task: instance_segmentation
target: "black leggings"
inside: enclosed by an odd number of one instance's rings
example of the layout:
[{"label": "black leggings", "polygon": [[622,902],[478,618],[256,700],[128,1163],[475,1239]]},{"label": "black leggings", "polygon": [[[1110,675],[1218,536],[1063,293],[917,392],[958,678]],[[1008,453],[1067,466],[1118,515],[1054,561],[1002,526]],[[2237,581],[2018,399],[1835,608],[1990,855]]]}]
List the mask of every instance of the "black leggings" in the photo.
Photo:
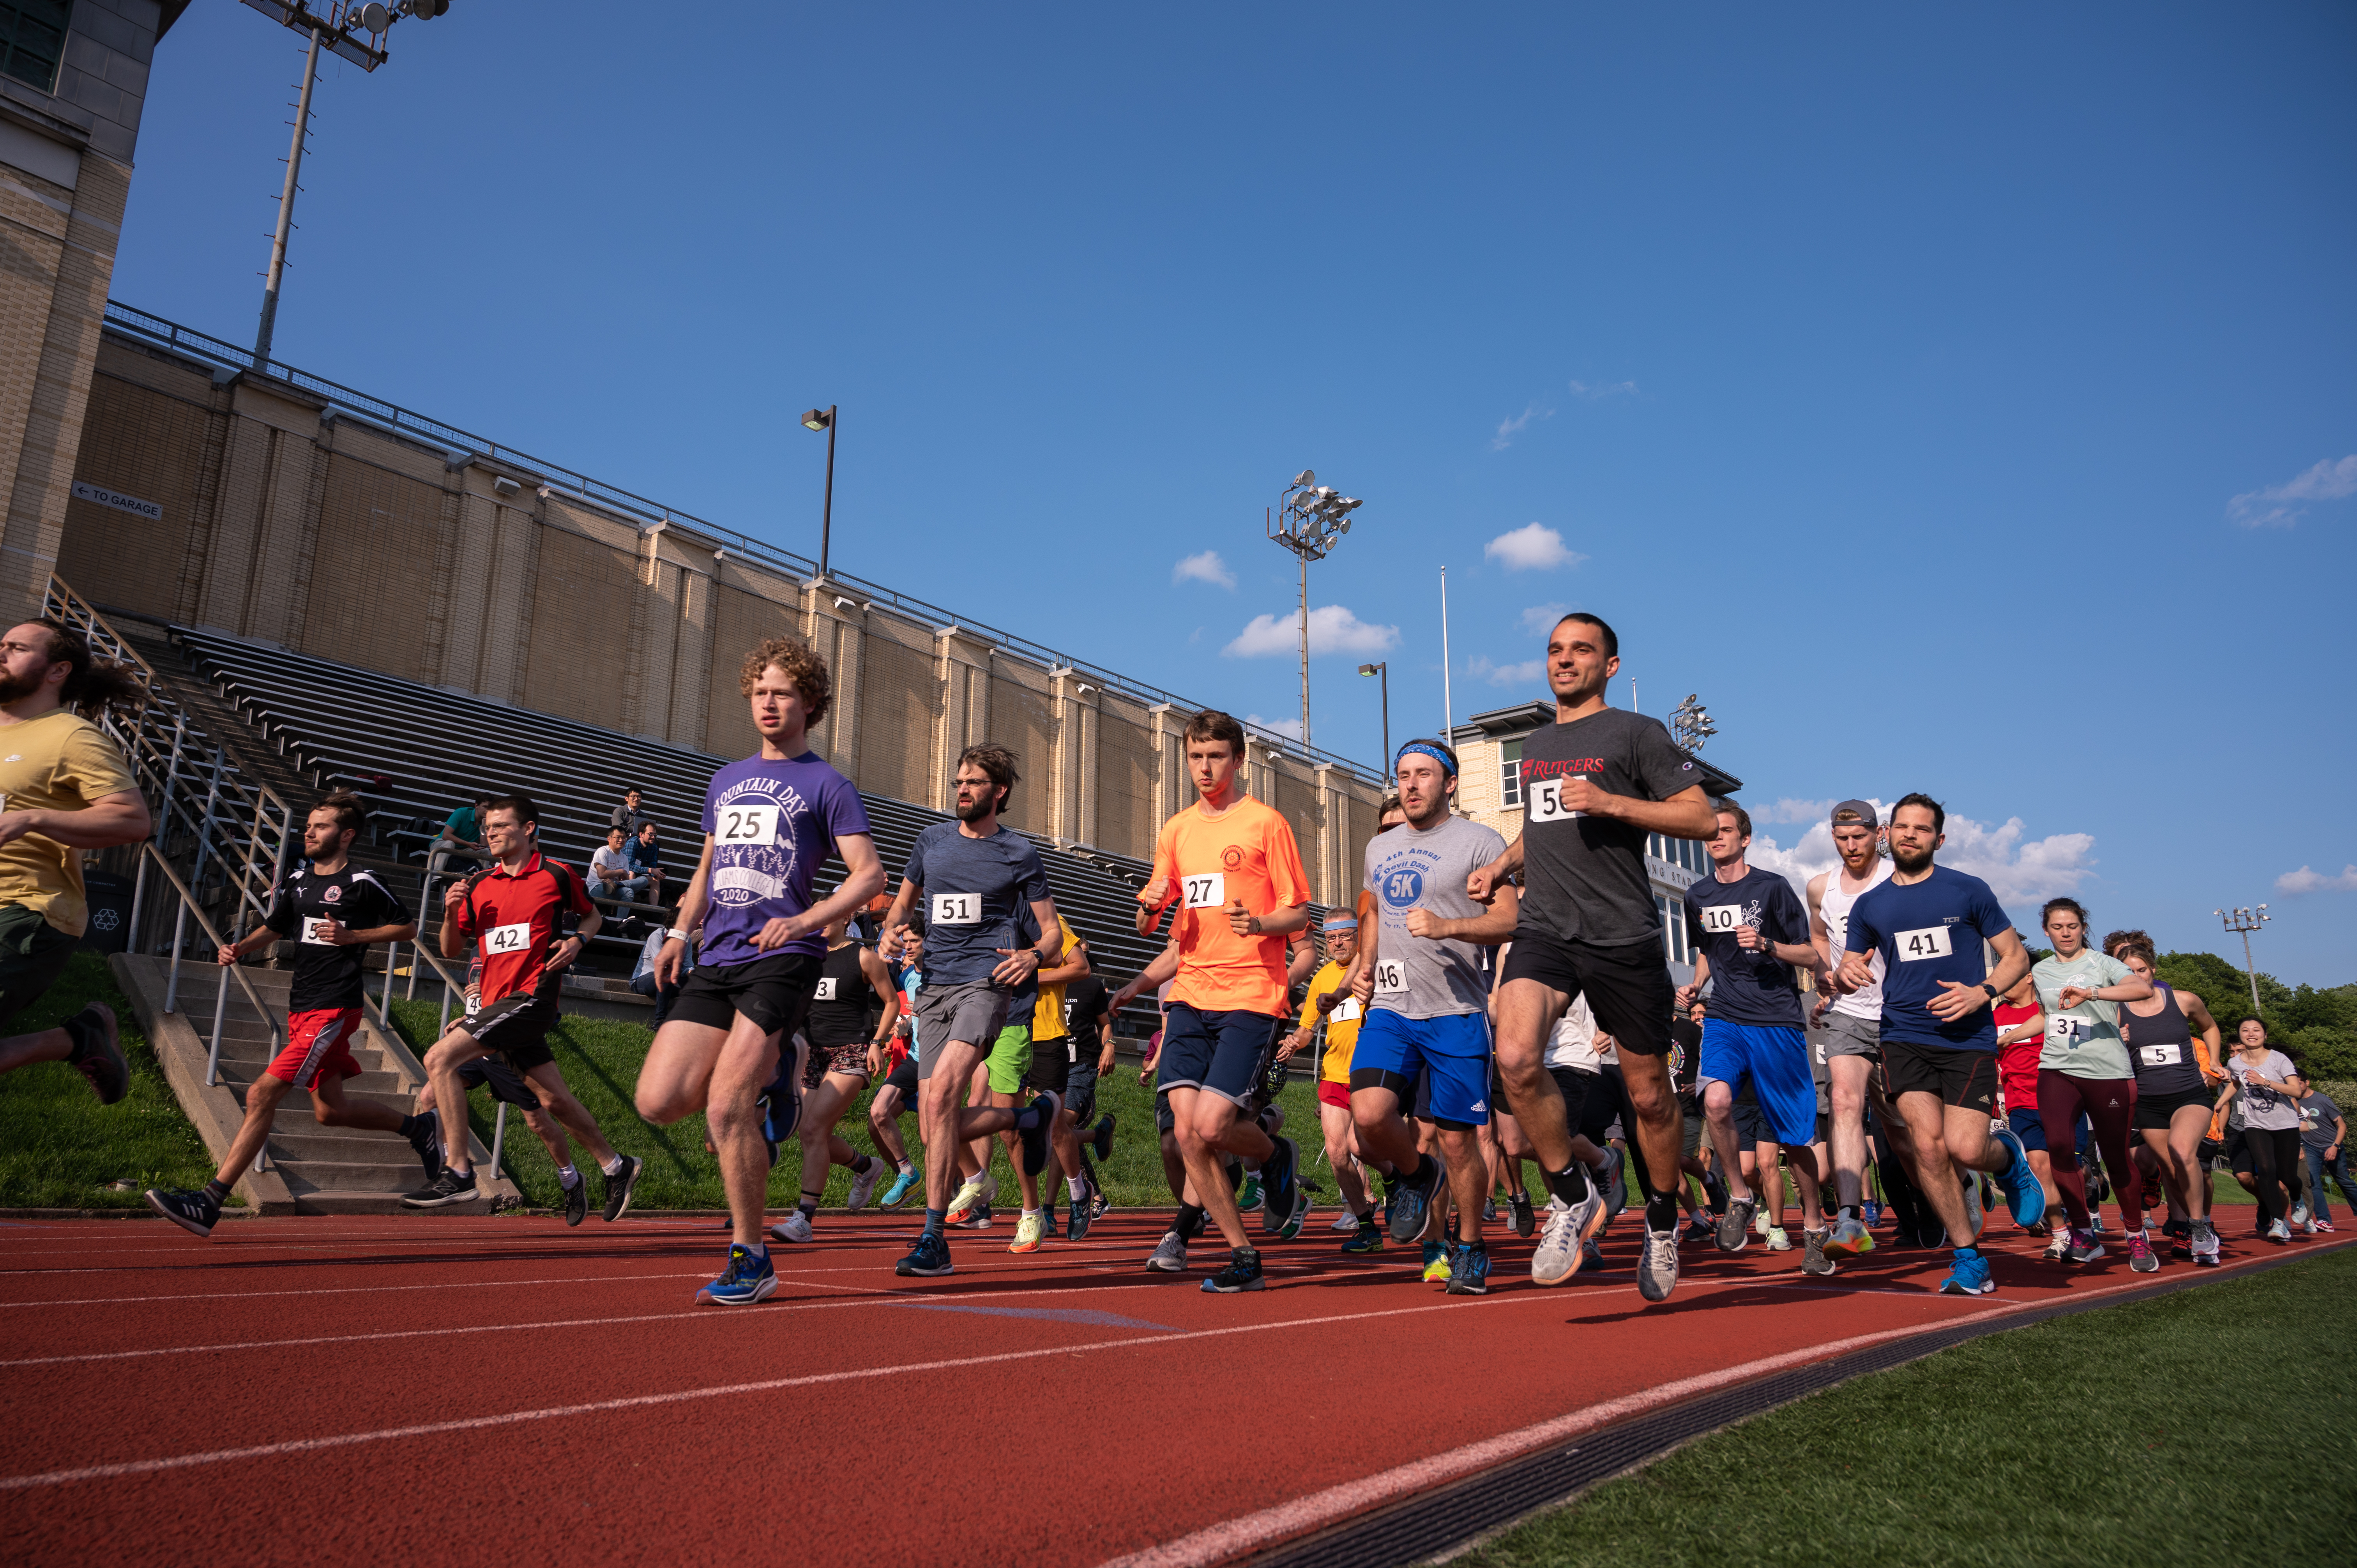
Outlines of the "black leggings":
[{"label": "black leggings", "polygon": [[2299,1192],[2301,1155],[2298,1129],[2266,1130],[2246,1127],[2244,1131],[2264,1226],[2287,1218]]}]

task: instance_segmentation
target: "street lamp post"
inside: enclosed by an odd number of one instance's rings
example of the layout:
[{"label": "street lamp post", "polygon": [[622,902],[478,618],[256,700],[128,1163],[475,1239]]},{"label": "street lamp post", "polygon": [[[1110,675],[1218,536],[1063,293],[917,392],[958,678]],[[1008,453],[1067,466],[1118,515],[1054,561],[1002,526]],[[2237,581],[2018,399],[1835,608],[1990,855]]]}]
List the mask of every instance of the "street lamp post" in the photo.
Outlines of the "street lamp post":
[{"label": "street lamp post", "polygon": [[837,405],[831,405],[826,410],[810,409],[802,417],[802,423],[808,429],[825,432],[828,444],[818,577],[823,581],[827,576],[831,542],[831,508],[833,472],[834,465]]},{"label": "street lamp post", "polygon": [[1388,702],[1387,660],[1361,664],[1358,672],[1361,677],[1375,676],[1380,678],[1382,695],[1382,710],[1384,767],[1388,770],[1392,766],[1392,757],[1388,731]]},{"label": "street lamp post", "polygon": [[2221,918],[2225,930],[2242,935],[2246,959],[2246,972],[2254,1017],[2259,1015],[2261,1007],[2255,979],[2255,962],[2250,940],[2251,933],[2261,929],[2270,918],[2267,905],[2263,903],[2255,908],[2242,907],[2231,910],[2218,909],[2212,912]]},{"label": "street lamp post", "polygon": [[1307,567],[1312,561],[1323,559],[1351,529],[1350,513],[1362,504],[1360,499],[1341,496],[1330,487],[1317,487],[1315,472],[1305,468],[1281,494],[1279,508],[1268,522],[1269,538],[1297,554],[1300,564],[1300,651],[1302,742],[1305,751],[1311,746],[1308,657],[1309,624]]}]

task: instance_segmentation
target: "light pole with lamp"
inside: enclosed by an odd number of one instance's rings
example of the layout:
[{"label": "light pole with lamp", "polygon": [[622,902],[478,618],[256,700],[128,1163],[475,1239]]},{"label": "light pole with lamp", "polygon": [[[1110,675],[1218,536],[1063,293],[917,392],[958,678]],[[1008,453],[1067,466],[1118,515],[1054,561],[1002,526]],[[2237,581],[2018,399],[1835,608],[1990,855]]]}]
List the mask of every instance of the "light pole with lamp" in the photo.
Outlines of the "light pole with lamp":
[{"label": "light pole with lamp", "polygon": [[1689,754],[1699,753],[1710,736],[1717,732],[1705,707],[1698,703],[1697,694],[1692,693],[1671,714],[1671,729],[1674,742]]},{"label": "light pole with lamp", "polygon": [[806,412],[802,420],[803,426],[813,431],[823,431],[827,436],[827,458],[822,527],[822,542],[818,564],[818,576],[823,582],[827,576],[831,542],[831,506],[833,472],[834,464],[837,405],[831,405],[823,411],[813,408]]},{"label": "light pole with lamp", "polygon": [[1300,564],[1300,638],[1302,744],[1306,751],[1311,747],[1308,655],[1309,628],[1307,567],[1312,561],[1323,559],[1351,529],[1350,513],[1363,503],[1357,499],[1343,497],[1330,487],[1316,487],[1314,471],[1304,469],[1281,494],[1279,509],[1268,522],[1269,538],[1297,554]]},{"label": "light pole with lamp", "polygon": [[1386,771],[1392,768],[1392,756],[1388,735],[1388,718],[1387,660],[1361,664],[1357,672],[1362,677],[1375,676],[1381,678],[1383,753]]},{"label": "light pole with lamp", "polygon": [[2250,939],[2251,933],[2261,929],[2269,919],[2268,906],[2263,903],[2254,908],[2243,907],[2230,910],[2217,909],[2212,912],[2221,918],[2225,931],[2242,934],[2246,958],[2246,976],[2249,985],[2254,1016],[2260,1015],[2261,1005],[2255,981],[2255,972]]}]

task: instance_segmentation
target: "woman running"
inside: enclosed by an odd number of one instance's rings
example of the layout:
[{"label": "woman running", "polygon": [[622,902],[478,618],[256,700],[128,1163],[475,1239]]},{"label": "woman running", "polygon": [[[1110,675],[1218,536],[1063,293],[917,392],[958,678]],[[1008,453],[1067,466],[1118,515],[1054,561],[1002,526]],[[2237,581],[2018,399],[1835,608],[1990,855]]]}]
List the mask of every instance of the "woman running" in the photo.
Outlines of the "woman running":
[{"label": "woman running", "polygon": [[1999,1087],[2003,1095],[2007,1124],[2020,1141],[2045,1195],[2050,1241],[2043,1256],[2060,1262],[2071,1241],[2070,1223],[2055,1183],[2043,1123],[2038,1107],[2039,1062],[2044,1037],[2044,1022],[2033,977],[2027,974],[1993,1009],[1997,1036]]},{"label": "woman running", "polygon": [[2297,1164],[2300,1160],[2298,1101],[2309,1087],[2289,1058],[2268,1045],[2264,1023],[2253,1017],[2240,1024],[2236,1048],[2227,1064],[2243,1107],[2244,1137],[2266,1239],[2281,1243],[2289,1241],[2287,1217],[2297,1199]]},{"label": "woman running", "polygon": [[2126,1003],[2119,1019],[2138,1087],[2134,1124],[2189,1219],[2190,1252],[2197,1262],[2216,1259],[2220,1243],[2210,1221],[2206,1174],[2201,1167],[2198,1151],[2216,1102],[2223,1097],[2222,1073],[2217,1065],[2222,1031],[2199,996],[2169,987],[2154,977],[2155,955],[2148,944],[2132,941],[2121,946],[2116,955],[2131,972],[2155,987],[2151,998]]},{"label": "woman running", "polygon": [[[2074,899],[2063,897],[2049,900],[2041,911],[2042,927],[2055,951],[2030,972],[2046,1019],[2038,1084],[2040,1117],[2046,1129],[2073,1129],[2079,1114],[2086,1113],[2121,1206],[2134,1272],[2154,1272],[2160,1266],[2143,1227],[2141,1176],[2128,1149],[2137,1085],[2116,1020],[2119,1003],[2150,997],[2152,986],[2117,961],[2086,948],[2086,912]],[[2085,1176],[2072,1136],[2048,1138],[2053,1181],[2063,1196],[2072,1232],[2063,1256],[2072,1262],[2089,1262],[2105,1251],[2093,1232]]]}]

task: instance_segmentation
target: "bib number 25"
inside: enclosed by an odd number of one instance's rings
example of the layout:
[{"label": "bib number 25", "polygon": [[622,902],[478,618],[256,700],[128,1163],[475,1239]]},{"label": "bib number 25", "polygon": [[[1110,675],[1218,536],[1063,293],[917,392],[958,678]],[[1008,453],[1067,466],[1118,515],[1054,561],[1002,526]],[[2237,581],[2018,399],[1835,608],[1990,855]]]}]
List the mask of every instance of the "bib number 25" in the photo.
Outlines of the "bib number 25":
[{"label": "bib number 25", "polygon": [[779,809],[776,804],[746,802],[719,808],[716,813],[716,840],[722,845],[771,844],[777,841]]}]

